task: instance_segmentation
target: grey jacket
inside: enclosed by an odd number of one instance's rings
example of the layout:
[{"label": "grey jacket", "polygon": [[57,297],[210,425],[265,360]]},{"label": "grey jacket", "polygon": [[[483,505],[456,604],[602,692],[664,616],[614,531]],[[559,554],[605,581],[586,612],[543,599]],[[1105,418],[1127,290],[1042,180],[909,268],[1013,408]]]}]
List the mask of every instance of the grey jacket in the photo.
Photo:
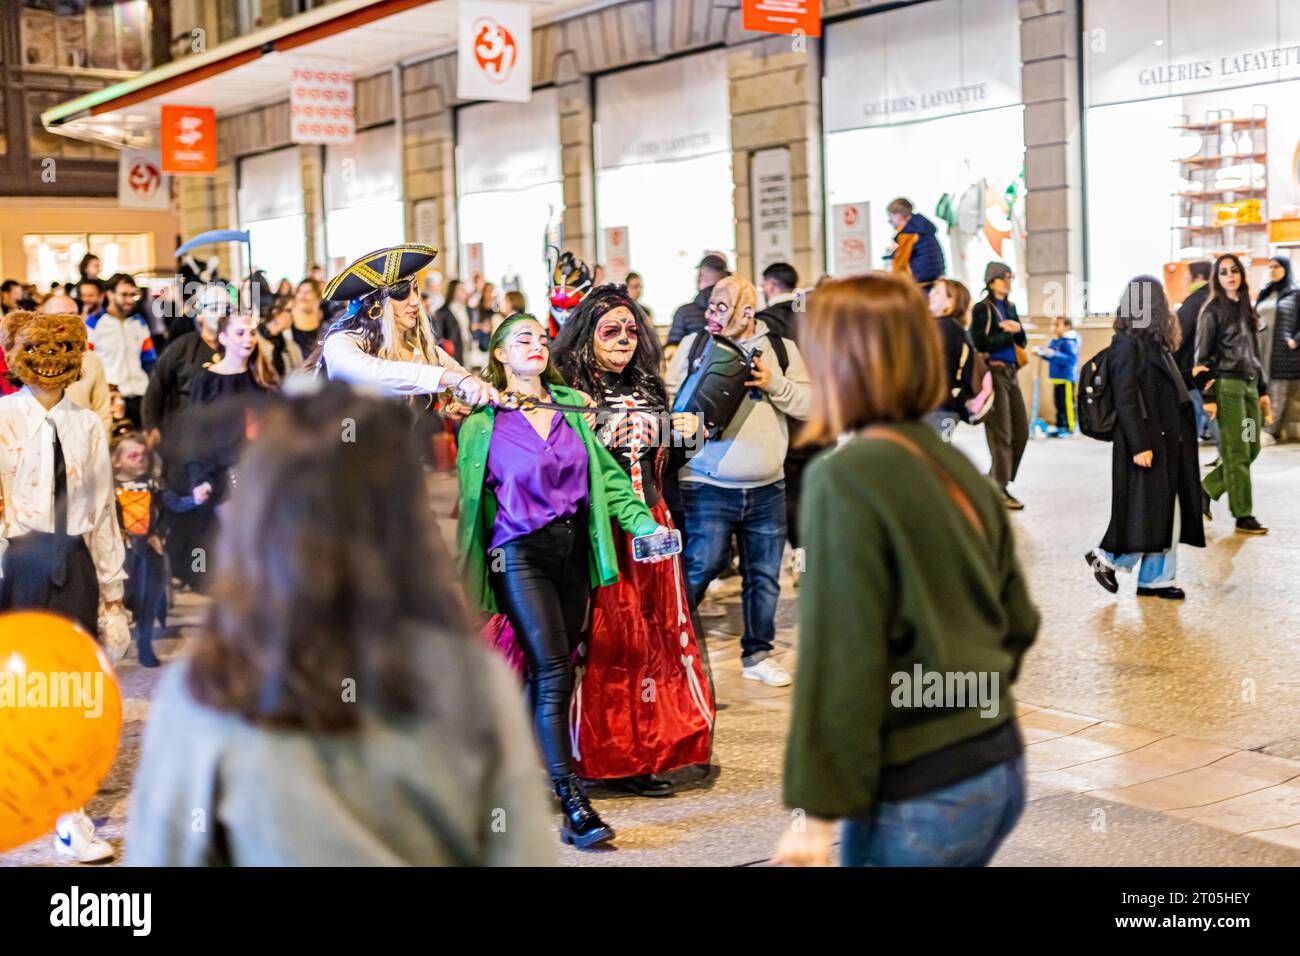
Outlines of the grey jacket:
[{"label": "grey jacket", "polygon": [[[803,420],[810,415],[812,388],[806,366],[794,340],[783,340],[790,361],[784,374],[770,345],[766,325],[758,319],[753,337],[736,343],[749,351],[761,348],[763,365],[773,373],[770,387],[760,400],[746,399],[719,439],[706,442],[681,470],[679,480],[740,489],[766,486],[782,479],[789,440],[788,417]],[[690,348],[696,335],[689,335],[680,343],[664,378],[670,394],[674,395],[686,377]]]},{"label": "grey jacket", "polygon": [[126,864],[147,866],[486,865],[540,866],[555,863],[555,837],[532,733],[526,722],[523,692],[504,664],[472,638],[429,634],[426,660],[412,665],[426,668],[436,689],[435,714],[407,727],[375,720],[350,734],[326,734],[266,729],[195,703],[186,686],[187,663],[173,664],[162,676],[150,713],[128,821]]}]

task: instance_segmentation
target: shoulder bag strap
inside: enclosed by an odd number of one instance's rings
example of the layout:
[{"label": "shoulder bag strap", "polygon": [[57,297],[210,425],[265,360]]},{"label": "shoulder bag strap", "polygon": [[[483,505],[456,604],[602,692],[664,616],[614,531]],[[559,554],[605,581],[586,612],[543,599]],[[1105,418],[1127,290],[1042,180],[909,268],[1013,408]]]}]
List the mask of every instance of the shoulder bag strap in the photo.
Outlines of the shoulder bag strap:
[{"label": "shoulder bag strap", "polygon": [[862,437],[870,439],[881,439],[891,441],[905,449],[928,466],[940,481],[951,500],[981,538],[987,540],[987,533],[977,511],[965,492],[950,474],[925,452],[911,439],[895,430],[879,426],[873,426],[861,431]]}]

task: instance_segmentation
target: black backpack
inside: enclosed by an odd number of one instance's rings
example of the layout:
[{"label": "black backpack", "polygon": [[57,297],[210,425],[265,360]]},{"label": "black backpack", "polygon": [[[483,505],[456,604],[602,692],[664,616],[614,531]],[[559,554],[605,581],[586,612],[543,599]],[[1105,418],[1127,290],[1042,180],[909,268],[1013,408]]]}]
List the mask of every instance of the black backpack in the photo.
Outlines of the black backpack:
[{"label": "black backpack", "polygon": [[1077,419],[1080,431],[1085,435],[1100,441],[1112,442],[1117,419],[1114,394],[1108,362],[1110,348],[1108,345],[1082,365],[1077,394]]},{"label": "black backpack", "polygon": [[[1114,391],[1109,363],[1110,346],[1106,346],[1082,365],[1077,393],[1077,421],[1081,432],[1088,437],[1107,442],[1113,441],[1117,420],[1117,416]],[[1141,414],[1144,419],[1148,417],[1144,397],[1139,389],[1137,395]]]}]

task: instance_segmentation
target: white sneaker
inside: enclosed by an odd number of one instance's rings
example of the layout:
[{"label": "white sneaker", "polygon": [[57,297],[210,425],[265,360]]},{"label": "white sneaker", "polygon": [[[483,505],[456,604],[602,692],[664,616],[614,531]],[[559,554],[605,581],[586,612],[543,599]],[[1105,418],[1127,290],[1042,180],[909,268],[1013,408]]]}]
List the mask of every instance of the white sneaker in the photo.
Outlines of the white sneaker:
[{"label": "white sneaker", "polygon": [[1277,444],[1277,439],[1270,433],[1266,431],[1262,431],[1259,435],[1262,447],[1272,446]]},{"label": "white sneaker", "polygon": [[83,811],[61,815],[58,819],[54,839],[55,850],[61,856],[75,859],[81,863],[93,863],[112,859],[115,851],[109,843],[97,838],[93,823]]},{"label": "white sneaker", "polygon": [[753,666],[742,666],[742,675],[745,679],[760,681],[769,686],[780,687],[787,686],[792,683],[792,677],[784,668],[771,658],[766,658]]}]

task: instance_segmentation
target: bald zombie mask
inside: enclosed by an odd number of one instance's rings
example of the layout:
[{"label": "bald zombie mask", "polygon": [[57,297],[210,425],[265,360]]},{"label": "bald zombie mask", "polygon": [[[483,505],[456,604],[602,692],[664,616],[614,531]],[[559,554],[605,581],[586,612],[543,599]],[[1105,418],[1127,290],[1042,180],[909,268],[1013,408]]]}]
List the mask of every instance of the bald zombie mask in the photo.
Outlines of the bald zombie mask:
[{"label": "bald zombie mask", "polygon": [[710,333],[723,335],[731,339],[744,339],[751,336],[757,304],[756,288],[749,281],[733,275],[720,279],[713,288],[706,312],[706,325]]},{"label": "bald zombie mask", "polygon": [[10,373],[25,385],[52,390],[65,389],[80,377],[87,344],[86,326],[80,317],[73,315],[51,315],[17,311],[5,315],[0,331],[0,342],[3,346]]}]

